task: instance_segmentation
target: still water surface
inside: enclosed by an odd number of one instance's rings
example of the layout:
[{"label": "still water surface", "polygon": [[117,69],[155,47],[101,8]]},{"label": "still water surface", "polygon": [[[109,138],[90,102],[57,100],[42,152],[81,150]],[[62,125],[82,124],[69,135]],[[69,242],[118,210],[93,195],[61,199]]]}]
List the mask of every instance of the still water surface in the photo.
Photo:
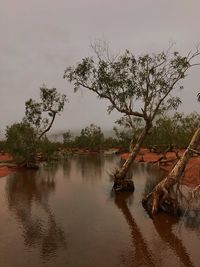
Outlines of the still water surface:
[{"label": "still water surface", "polygon": [[0,179],[0,267],[6,267],[43,266],[98,267],[129,266],[200,266],[200,255],[199,251],[200,241],[200,225],[199,214],[193,214],[189,219],[185,216],[182,220],[178,220],[165,214],[158,215],[155,220],[150,219],[141,205],[141,199],[143,194],[157,177],[161,175],[154,167],[143,164],[134,165],[134,178],[136,190],[134,194],[122,194],[116,196],[111,193],[112,182],[110,180],[109,175],[118,162],[118,158],[111,156],[73,156],[64,162],[53,164],[49,166],[43,165],[39,171],[22,171],[4,178]]}]

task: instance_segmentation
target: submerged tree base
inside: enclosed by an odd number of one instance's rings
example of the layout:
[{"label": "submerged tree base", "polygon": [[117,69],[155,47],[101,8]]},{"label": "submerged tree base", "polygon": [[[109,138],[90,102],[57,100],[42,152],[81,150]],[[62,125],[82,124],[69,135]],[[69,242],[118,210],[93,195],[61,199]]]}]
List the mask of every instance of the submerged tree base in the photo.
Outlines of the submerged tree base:
[{"label": "submerged tree base", "polygon": [[127,179],[115,179],[113,187],[113,190],[116,192],[134,192],[135,188],[133,180]]},{"label": "submerged tree base", "polygon": [[[168,196],[163,197],[162,202],[161,200],[158,204],[157,202],[158,198],[157,192],[155,191],[142,200],[142,204],[144,208],[150,216],[154,215],[155,213],[164,212],[165,212],[171,215],[179,216],[180,214],[180,210],[177,204],[177,201],[168,195]],[[156,211],[155,208],[155,204],[156,206]]]},{"label": "submerged tree base", "polygon": [[167,177],[160,182],[156,186],[151,193],[146,196],[143,200],[143,205],[150,215],[151,215],[155,214],[161,210],[172,213],[177,210],[176,203],[173,199],[171,199],[170,193],[174,185],[178,183],[182,176],[184,172],[186,166],[189,160],[192,156],[194,152],[199,147],[200,141],[200,128],[198,128],[194,134],[191,141],[189,145],[185,151],[182,156],[172,170],[167,176]]}]

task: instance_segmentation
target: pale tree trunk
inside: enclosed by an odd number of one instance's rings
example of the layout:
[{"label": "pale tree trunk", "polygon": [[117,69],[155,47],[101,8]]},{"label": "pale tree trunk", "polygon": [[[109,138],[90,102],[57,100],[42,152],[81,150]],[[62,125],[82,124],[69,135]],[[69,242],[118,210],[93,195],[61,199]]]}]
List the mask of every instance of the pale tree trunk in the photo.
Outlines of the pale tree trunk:
[{"label": "pale tree trunk", "polygon": [[[147,122],[143,130],[129,156],[125,162],[120,169],[116,170],[116,171],[113,176],[114,176],[114,182],[113,189],[116,191],[134,191],[134,185],[133,180],[131,180],[128,176],[127,178],[127,174],[131,166],[139,152],[142,145],[146,137],[147,136],[152,124]],[[133,145],[133,141],[131,141],[131,146]]]},{"label": "pale tree trunk", "polygon": [[174,211],[173,202],[169,195],[170,189],[177,183],[178,183],[181,177],[190,158],[191,158],[195,151],[200,145],[200,128],[198,128],[194,134],[191,141],[189,145],[180,159],[166,178],[165,178],[154,188],[152,192],[147,195],[143,200],[142,202],[144,207],[148,212],[151,216],[152,215],[156,213],[160,210],[164,210],[173,212]]}]

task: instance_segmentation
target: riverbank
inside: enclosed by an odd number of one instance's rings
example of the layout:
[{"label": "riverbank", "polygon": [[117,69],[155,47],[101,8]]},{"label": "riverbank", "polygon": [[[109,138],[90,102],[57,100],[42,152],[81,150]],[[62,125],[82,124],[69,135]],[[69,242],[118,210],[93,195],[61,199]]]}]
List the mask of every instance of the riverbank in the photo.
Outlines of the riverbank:
[{"label": "riverbank", "polygon": [[15,171],[15,169],[14,168],[10,166],[11,167],[7,166],[10,165],[13,160],[13,158],[7,153],[0,153],[0,177],[2,177],[6,176]]},{"label": "riverbank", "polygon": [[[166,172],[170,172],[171,170],[178,160],[177,155],[175,152],[167,152],[163,158],[163,154],[160,154],[152,152],[148,149],[146,149],[142,148],[136,159],[137,162],[145,162],[157,165],[162,169],[166,171]],[[193,156],[189,161],[186,168],[183,176],[181,180],[181,184],[185,185],[191,188],[194,188],[200,184],[200,156]],[[8,153],[2,154],[0,152],[0,177],[2,177],[6,176],[15,171],[16,171],[16,167],[15,169],[12,164],[13,159],[12,158]],[[78,150],[78,154],[97,154],[97,152],[96,152],[90,153],[92,152],[86,151]],[[130,153],[124,153],[119,155],[121,156],[120,157],[126,160],[129,154]],[[184,152],[184,150],[179,150],[178,153],[179,158]],[[106,153],[104,154],[110,153],[112,154],[117,151],[113,150],[110,150]]]},{"label": "riverbank", "polygon": [[[178,161],[177,154],[180,158],[184,152],[184,150],[180,150],[179,149],[178,154],[174,152],[167,152],[165,155],[152,152],[148,149],[146,149],[142,148],[136,159],[137,162],[145,162],[153,164],[156,164],[162,169],[169,173],[177,162]],[[181,180],[181,184],[185,185],[191,188],[194,188],[200,184],[200,156],[193,156],[189,161],[187,165],[184,173]],[[129,154],[130,153],[125,153],[120,155],[122,159],[127,159]]]}]

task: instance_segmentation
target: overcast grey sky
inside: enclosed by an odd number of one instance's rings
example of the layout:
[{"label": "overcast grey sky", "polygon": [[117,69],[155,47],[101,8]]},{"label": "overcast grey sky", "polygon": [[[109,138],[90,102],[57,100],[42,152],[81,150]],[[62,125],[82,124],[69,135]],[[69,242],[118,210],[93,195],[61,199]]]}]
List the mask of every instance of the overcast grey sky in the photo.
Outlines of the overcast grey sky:
[{"label": "overcast grey sky", "polygon": [[[117,53],[127,48],[137,55],[146,52],[159,52],[168,47],[170,41],[175,41],[177,50],[184,52],[188,51],[200,42],[200,0],[195,0],[0,0],[0,115],[0,129],[14,122],[20,121],[24,114],[24,102],[31,97],[38,98],[40,86],[44,83],[49,87],[57,87],[62,92],[66,93],[70,101],[62,115],[56,120],[53,130],[81,128],[93,122],[104,128],[112,128],[113,123],[119,115],[116,111],[111,115],[106,114],[106,101],[98,100],[93,94],[82,92],[74,94],[71,86],[62,77],[66,67],[75,63],[83,57],[91,54],[90,44],[99,39],[107,40],[112,51]],[[200,111],[194,95],[200,87],[200,68],[195,68],[184,81],[185,89],[180,94],[184,102],[179,110],[187,112]]]}]

